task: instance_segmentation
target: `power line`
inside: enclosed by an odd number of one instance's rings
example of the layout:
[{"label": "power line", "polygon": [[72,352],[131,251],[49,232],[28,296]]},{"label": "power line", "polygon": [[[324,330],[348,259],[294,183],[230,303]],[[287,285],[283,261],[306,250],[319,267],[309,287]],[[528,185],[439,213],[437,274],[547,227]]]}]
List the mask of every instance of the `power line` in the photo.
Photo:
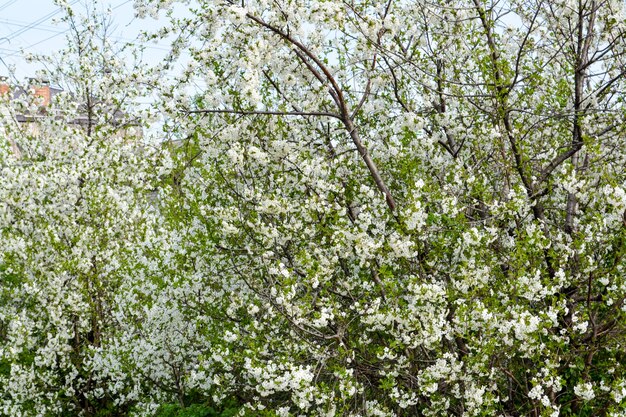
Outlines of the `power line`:
[{"label": "power line", "polygon": [[[31,27],[31,23],[20,21],[0,18],[0,23],[10,26],[16,26],[22,28]],[[51,26],[43,25],[39,25],[31,28],[39,31],[52,32],[58,32],[58,30]]]},{"label": "power line", "polygon": [[18,0],[10,0],[0,6],[0,11],[1,11],[13,4]]},{"label": "power line", "polygon": [[[143,45],[148,48],[166,51],[171,50],[167,45],[150,43],[148,42],[139,42],[138,39],[132,39],[120,36],[112,36],[109,38],[116,40]],[[67,29],[63,30],[58,29],[52,26],[37,25],[37,27],[33,27],[31,28],[40,31],[52,33],[56,35],[62,34],[67,32]],[[17,26],[23,28],[32,25],[26,22],[0,18],[0,23],[4,23],[8,25]],[[18,53],[21,51],[14,49],[0,47],[0,50],[7,51],[13,53]],[[132,0],[127,1],[127,2],[117,6],[117,9]],[[34,45],[32,45],[25,47],[28,48]],[[1,41],[4,38],[0,38]],[[42,41],[48,40],[49,38]]]},{"label": "power line", "polygon": [[[59,13],[63,9],[57,9],[56,11],[52,12],[36,21],[26,25],[19,25],[23,28],[10,34],[5,39],[10,40],[29,30],[34,29],[47,19]],[[53,32],[55,34],[29,45],[21,50],[29,49],[48,41],[63,34],[67,33],[70,29],[61,30],[41,29],[49,32]],[[168,47],[161,46],[144,43],[145,47],[158,50],[169,51]],[[132,1],[133,0],[126,0],[111,9],[112,10],[116,10]],[[21,54],[23,51],[16,50],[12,50],[12,52],[5,57],[8,58]],[[111,38],[129,42],[135,42],[137,41],[121,37],[113,37]],[[75,0],[69,5],[71,6],[77,3],[80,0]],[[0,48],[1,49],[10,50],[7,48]]]},{"label": "power line", "polygon": [[[22,54],[24,50],[32,48],[36,46],[68,32],[69,29],[63,31],[59,31],[52,35],[35,43],[31,44],[27,46],[21,50],[17,50],[8,48],[4,48],[0,47],[0,51],[1,50],[12,52],[5,56],[7,58]],[[120,37],[110,37],[113,39],[119,40],[131,43],[137,44],[141,44],[145,47],[149,49],[153,49],[167,52],[171,50],[171,49],[165,46],[156,45],[126,38]]]},{"label": "power line", "polygon": [[[30,45],[22,49],[29,49],[47,41],[59,36],[67,32],[69,30],[64,30],[66,31],[59,32],[42,40]],[[10,54],[6,56],[7,58],[15,56],[23,53],[23,50],[21,50]]]},{"label": "power line", "polygon": [[[64,10],[62,8],[58,8],[58,9],[46,15],[32,23],[23,28],[13,32],[5,37],[9,40],[13,39],[18,36],[32,29],[47,20]],[[68,5],[70,6],[75,5],[80,0],[75,0]]]},{"label": "power line", "polygon": [[128,0],[122,3],[117,6],[116,6],[111,10],[115,10],[129,3],[134,0]]}]

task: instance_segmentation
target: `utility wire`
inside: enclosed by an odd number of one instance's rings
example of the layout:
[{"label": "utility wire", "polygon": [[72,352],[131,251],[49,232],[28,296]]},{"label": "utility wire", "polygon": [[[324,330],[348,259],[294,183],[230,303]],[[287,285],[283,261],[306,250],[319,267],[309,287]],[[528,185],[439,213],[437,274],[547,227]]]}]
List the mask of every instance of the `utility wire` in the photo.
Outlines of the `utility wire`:
[{"label": "utility wire", "polygon": [[5,9],[15,3],[18,0],[10,0],[0,6],[0,11],[4,10]]},{"label": "utility wire", "polygon": [[38,25],[32,28],[32,23],[21,21],[0,18],[0,23],[10,26],[16,26],[22,28],[31,28],[39,31],[52,32],[58,32],[59,30],[52,26],[44,25]]},{"label": "utility wire", "polygon": [[[137,44],[141,43],[145,47],[158,50],[169,51],[170,49],[167,45],[144,42],[140,42],[136,39],[132,39],[120,36],[111,36],[111,39]],[[61,30],[52,26],[37,25],[37,27],[31,27],[36,30],[56,34],[62,34],[67,32],[67,30]],[[4,23],[8,25],[16,26],[24,28],[31,25],[26,22],[14,20],[4,19],[0,18],[0,23]],[[8,48],[0,47],[0,50],[7,51],[11,53],[19,53],[20,50]],[[118,8],[129,2],[127,2],[116,7]],[[4,38],[0,38],[1,41]],[[31,45],[26,48],[29,48]]]},{"label": "utility wire", "polygon": [[[44,21],[59,13],[63,9],[59,9],[34,22],[23,27],[23,29],[16,31],[6,37],[9,41],[15,37],[29,30],[34,29]],[[45,31],[54,32],[54,34],[35,43],[29,45],[22,49],[29,49],[52,39],[68,32],[71,29],[56,31],[47,29]],[[169,48],[146,44],[145,46],[149,48],[160,50],[168,51]],[[111,9],[115,10],[131,2],[133,0],[126,0]],[[5,56],[7,58],[21,54],[23,51],[16,51]],[[132,40],[126,39],[119,37],[113,37],[115,38],[129,42],[135,42]],[[71,6],[77,3],[80,0],[75,0],[69,5]]]},{"label": "utility wire", "polygon": [[[52,12],[33,22],[25,27],[14,32],[6,36],[7,39],[11,40],[25,32],[34,28],[38,25],[44,22],[64,10],[60,8]],[[80,0],[74,0],[69,6],[75,5]]]},{"label": "utility wire", "polygon": [[125,1],[117,6],[116,6],[111,10],[115,10],[129,3],[134,0],[129,0]]}]

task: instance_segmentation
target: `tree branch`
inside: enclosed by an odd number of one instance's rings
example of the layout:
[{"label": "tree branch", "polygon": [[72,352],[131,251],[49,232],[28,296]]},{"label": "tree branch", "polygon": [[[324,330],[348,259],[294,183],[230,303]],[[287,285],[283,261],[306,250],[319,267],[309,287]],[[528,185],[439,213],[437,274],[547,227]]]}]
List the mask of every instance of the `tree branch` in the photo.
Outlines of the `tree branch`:
[{"label": "tree branch", "polygon": [[343,121],[342,117],[337,114],[329,112],[318,112],[296,111],[273,111],[251,110],[250,111],[229,109],[200,109],[196,110],[186,110],[185,114],[226,114],[249,115],[285,116],[310,117],[331,117]]},{"label": "tree branch", "polygon": [[[389,189],[380,174],[378,169],[361,140],[357,128],[352,121],[350,112],[342,91],[339,85],[329,69],[324,64],[320,59],[303,44],[289,34],[254,15],[246,12],[246,17],[274,33],[294,47],[316,65],[331,86],[331,94],[338,105],[341,117],[333,114],[333,117],[339,118],[343,123],[359,153],[366,165],[379,191],[385,195],[385,199],[390,210],[394,211],[396,207],[396,203]],[[319,79],[319,72],[313,71],[314,75]],[[304,60],[306,65],[311,69],[313,67]]]}]

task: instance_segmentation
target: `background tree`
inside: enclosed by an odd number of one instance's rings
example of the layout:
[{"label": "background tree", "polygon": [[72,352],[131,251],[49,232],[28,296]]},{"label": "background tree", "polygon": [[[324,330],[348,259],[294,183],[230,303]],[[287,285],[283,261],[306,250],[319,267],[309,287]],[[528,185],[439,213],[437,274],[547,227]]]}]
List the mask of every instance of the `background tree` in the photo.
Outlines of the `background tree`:
[{"label": "background tree", "polygon": [[102,377],[94,371],[93,357],[119,326],[114,315],[115,297],[122,283],[132,275],[131,261],[137,257],[136,248],[157,220],[148,198],[149,192],[154,186],[154,158],[141,142],[141,126],[129,111],[128,102],[137,97],[140,86],[124,77],[124,65],[108,43],[107,22],[93,3],[84,16],[66,7],[65,21],[70,25],[67,48],[56,61],[41,56],[48,68],[40,76],[65,87],[64,91],[53,96],[49,104],[40,107],[39,98],[27,95],[5,104],[28,117],[27,127],[8,124],[6,133],[24,148],[21,156],[6,152],[2,160],[0,233],[3,241],[0,260],[0,414],[13,416],[40,415],[100,415],[123,414],[128,406],[115,404]]}]

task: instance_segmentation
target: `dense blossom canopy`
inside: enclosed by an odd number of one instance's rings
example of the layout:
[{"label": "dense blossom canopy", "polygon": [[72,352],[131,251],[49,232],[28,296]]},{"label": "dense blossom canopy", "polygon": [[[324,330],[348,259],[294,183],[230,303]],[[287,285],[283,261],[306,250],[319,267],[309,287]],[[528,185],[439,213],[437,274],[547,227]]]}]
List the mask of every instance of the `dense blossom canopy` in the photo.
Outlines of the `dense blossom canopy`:
[{"label": "dense blossom canopy", "polygon": [[[347,1],[301,0],[197,1],[135,0],[137,16],[162,17],[163,28],[147,38],[173,40],[169,59],[152,69],[123,65],[102,38],[102,21],[90,14],[83,20],[65,4],[73,36],[56,77],[72,86],[76,95],[60,95],[34,135],[9,126],[5,131],[29,150],[17,159],[6,140],[2,144],[0,202],[0,415],[170,415],[185,408],[210,415],[327,416],[621,416],[626,414],[626,79],[626,17],[623,2],[615,0],[429,0]],[[165,143],[143,143],[127,126],[162,126]],[[89,103],[89,130],[69,124],[77,96]],[[136,115],[132,101],[150,95],[158,98],[152,109]],[[124,110],[124,120],[110,120],[111,109]],[[165,76],[184,63],[174,78]]]}]

